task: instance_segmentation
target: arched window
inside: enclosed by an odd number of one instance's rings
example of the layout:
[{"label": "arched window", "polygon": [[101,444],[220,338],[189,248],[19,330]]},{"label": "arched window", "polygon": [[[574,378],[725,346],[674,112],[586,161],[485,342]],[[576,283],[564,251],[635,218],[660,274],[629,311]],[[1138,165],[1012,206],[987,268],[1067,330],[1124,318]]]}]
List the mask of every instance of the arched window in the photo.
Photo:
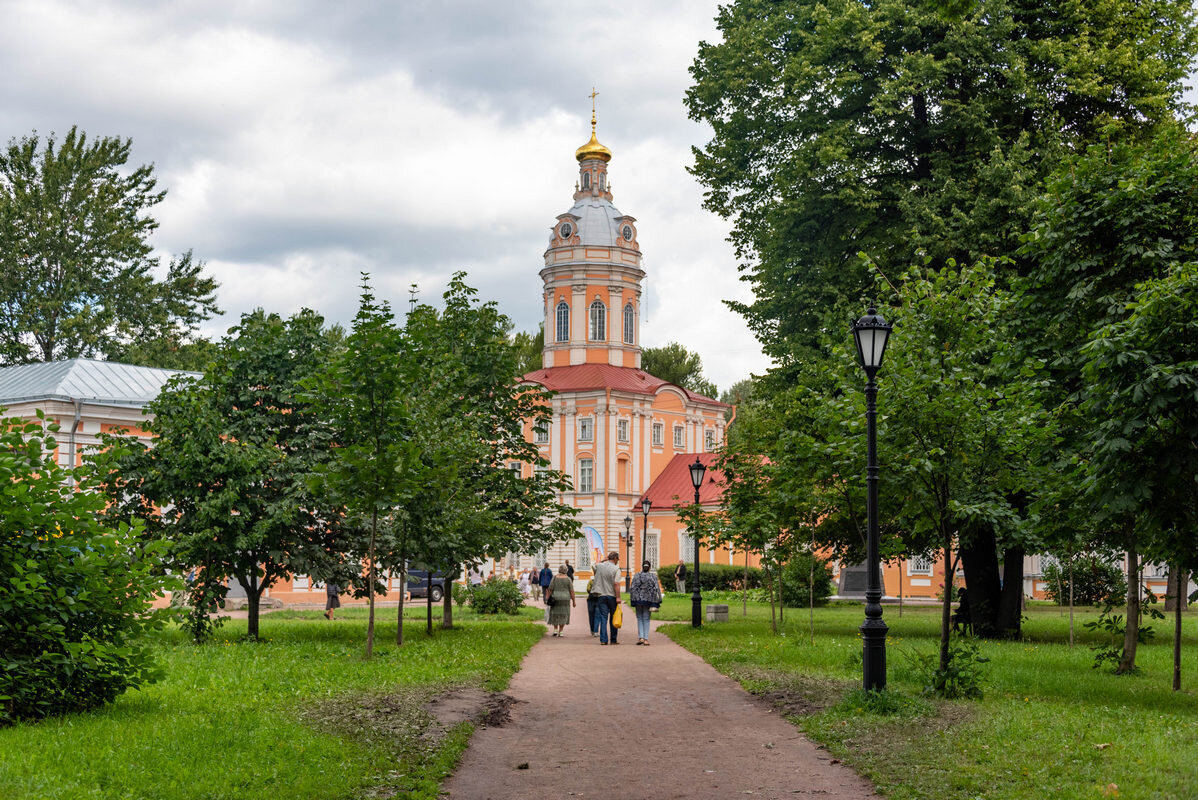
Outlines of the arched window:
[{"label": "arched window", "polygon": [[605,175],[600,173],[599,180],[599,188],[602,192],[606,188]]},{"label": "arched window", "polygon": [[555,340],[559,342],[564,342],[569,340],[569,334],[570,312],[568,304],[561,300],[556,308],[556,335]]},{"label": "arched window", "polygon": [[591,180],[589,172],[583,172],[582,177],[582,189],[589,189],[591,186]]},{"label": "arched window", "polygon": [[635,312],[632,304],[628,303],[624,308],[623,315],[623,339],[625,343],[630,344],[634,343],[634,320]]},{"label": "arched window", "polygon": [[590,339],[594,341],[602,341],[606,339],[606,310],[605,306],[601,301],[597,299],[590,305]]}]

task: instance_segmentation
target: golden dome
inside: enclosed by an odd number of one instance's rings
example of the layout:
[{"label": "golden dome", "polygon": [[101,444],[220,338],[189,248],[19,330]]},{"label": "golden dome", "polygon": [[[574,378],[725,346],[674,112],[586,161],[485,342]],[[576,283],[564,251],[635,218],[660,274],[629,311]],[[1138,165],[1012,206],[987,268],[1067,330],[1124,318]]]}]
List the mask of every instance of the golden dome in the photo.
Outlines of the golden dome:
[{"label": "golden dome", "polygon": [[576,159],[580,162],[589,158],[598,158],[605,162],[611,161],[612,155],[611,151],[603,145],[599,143],[593,130],[590,140],[576,150]]}]

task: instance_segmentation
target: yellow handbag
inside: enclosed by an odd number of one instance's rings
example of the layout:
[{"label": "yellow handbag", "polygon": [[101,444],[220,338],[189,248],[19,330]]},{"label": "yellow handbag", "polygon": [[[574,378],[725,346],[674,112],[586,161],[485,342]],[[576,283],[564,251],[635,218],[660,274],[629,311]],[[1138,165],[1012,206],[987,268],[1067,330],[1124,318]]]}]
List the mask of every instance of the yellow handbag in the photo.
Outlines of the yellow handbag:
[{"label": "yellow handbag", "polygon": [[622,606],[617,605],[612,615],[611,626],[619,630],[622,626]]}]

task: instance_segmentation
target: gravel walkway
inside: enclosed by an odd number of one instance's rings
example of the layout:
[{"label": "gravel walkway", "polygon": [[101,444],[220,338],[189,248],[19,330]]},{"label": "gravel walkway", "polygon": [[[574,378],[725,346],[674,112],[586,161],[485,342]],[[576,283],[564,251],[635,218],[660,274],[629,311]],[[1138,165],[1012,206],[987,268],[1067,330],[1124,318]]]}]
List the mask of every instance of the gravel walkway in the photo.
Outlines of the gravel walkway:
[{"label": "gravel walkway", "polygon": [[790,798],[816,797],[855,800],[878,797],[870,784],[803,737],[800,731],[698,658],[658,633],[651,634],[651,647],[636,646],[636,621],[626,605],[620,645],[602,647],[588,631],[585,602],[580,598],[564,637],[546,637],[533,647],[506,693],[516,699],[508,725],[477,729],[455,775],[444,785],[449,797],[459,800],[564,797],[718,800],[735,797]]}]

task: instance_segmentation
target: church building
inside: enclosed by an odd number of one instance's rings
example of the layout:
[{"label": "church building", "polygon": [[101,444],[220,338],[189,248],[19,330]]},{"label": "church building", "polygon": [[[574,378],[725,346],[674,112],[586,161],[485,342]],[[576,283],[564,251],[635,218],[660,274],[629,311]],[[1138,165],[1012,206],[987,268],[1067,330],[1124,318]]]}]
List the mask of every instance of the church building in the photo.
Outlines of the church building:
[{"label": "church building", "polygon": [[[606,551],[619,550],[623,562],[629,549],[634,568],[645,557],[655,566],[677,561],[681,551],[690,562],[689,539],[674,519],[673,504],[691,502],[691,487],[678,499],[650,494],[651,487],[673,461],[693,461],[697,454],[712,451],[724,441],[727,405],[656,377],[641,369],[643,267],[637,220],[615,208],[607,169],[613,153],[597,140],[593,115],[591,139],[574,153],[580,169],[571,207],[555,218],[541,270],[545,338],[541,368],[525,375],[522,380],[553,390],[551,423],[546,427],[526,431],[553,468],[572,476],[574,489],[562,499],[580,510],[579,519],[598,533]],[[521,559],[512,554],[504,567],[526,567],[548,560],[555,568],[567,558],[583,573],[591,570],[591,549],[585,538]],[[653,500],[652,514],[642,515],[640,501],[647,495]],[[631,549],[624,538],[627,529],[632,533]]]}]

